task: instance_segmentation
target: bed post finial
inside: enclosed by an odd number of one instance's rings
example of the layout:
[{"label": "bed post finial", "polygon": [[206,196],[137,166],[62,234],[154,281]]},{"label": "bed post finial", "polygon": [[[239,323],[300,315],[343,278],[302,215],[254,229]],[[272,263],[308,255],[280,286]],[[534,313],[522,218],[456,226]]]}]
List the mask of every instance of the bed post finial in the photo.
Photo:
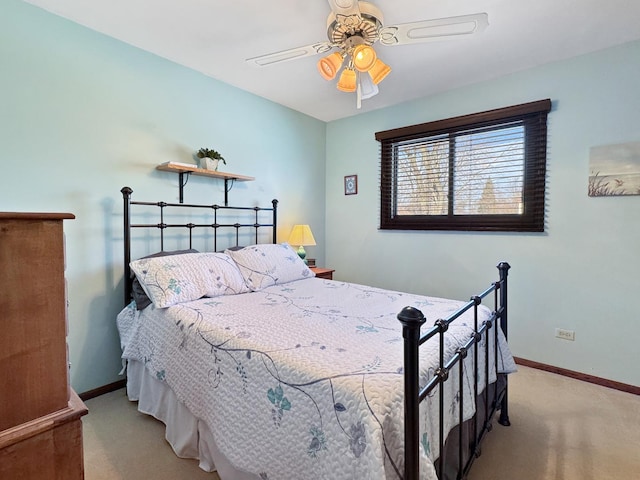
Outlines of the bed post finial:
[{"label": "bed post finial", "polygon": [[404,377],[405,389],[404,408],[405,422],[404,426],[405,444],[405,465],[404,480],[410,480],[419,479],[419,398],[418,350],[420,339],[420,329],[426,320],[422,312],[414,307],[406,307],[396,316],[403,326],[404,350]]},{"label": "bed post finial", "polygon": [[508,275],[508,271],[511,267],[509,263],[507,262],[500,262],[497,266],[497,267],[500,271],[501,275],[501,280],[502,278],[503,273],[505,277]]}]

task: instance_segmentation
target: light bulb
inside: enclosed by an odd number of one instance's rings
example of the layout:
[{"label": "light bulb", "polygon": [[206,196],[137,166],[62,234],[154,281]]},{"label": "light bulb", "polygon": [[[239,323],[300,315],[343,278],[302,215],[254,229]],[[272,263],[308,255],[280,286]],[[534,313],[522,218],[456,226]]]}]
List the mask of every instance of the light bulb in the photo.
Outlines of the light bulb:
[{"label": "light bulb", "polygon": [[370,70],[375,64],[377,59],[377,55],[375,51],[371,46],[365,44],[361,44],[354,48],[352,56],[353,58],[353,64],[356,69],[361,72],[366,72]]}]

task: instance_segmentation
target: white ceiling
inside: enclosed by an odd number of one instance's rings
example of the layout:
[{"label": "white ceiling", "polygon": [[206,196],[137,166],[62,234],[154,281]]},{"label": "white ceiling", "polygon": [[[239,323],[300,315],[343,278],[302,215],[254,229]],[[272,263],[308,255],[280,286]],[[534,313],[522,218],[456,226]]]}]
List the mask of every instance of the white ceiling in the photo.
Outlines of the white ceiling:
[{"label": "white ceiling", "polygon": [[385,25],[483,12],[489,15],[489,26],[483,33],[462,39],[389,47],[376,44],[377,55],[394,70],[379,86],[380,94],[364,101],[361,110],[356,109],[355,94],[336,91],[335,81],[328,82],[321,78],[316,68],[317,57],[309,57],[260,68],[247,64],[244,59],[326,40],[326,19],[331,9],[325,0],[24,0],[48,11],[217,79],[324,121],[329,121],[392,105],[543,64],[602,49],[640,38],[640,0],[372,0],[383,12]]}]

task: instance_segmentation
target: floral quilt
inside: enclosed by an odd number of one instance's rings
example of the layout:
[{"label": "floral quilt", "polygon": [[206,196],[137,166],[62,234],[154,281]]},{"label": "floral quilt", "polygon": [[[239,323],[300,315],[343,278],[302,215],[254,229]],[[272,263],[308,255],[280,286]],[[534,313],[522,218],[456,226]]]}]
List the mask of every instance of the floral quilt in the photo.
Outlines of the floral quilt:
[{"label": "floral quilt", "polygon": [[[139,313],[132,304],[121,312],[118,319],[124,358],[142,361],[150,374],[167,384],[194,415],[207,423],[221,452],[239,469],[253,473],[265,480],[337,479],[400,479],[403,471],[403,347],[401,325],[396,317],[405,305],[419,308],[427,317],[427,326],[457,310],[464,302],[395,292],[349,283],[310,278],[242,294],[206,298],[161,309],[151,306]],[[436,479],[433,463],[438,457],[438,390],[421,404],[421,469],[424,478]],[[454,321],[446,335],[446,356],[450,356],[472,335],[473,317],[471,311]],[[421,346],[421,386],[433,376],[438,360],[437,338]],[[460,396],[451,380],[445,390],[445,432],[456,425]],[[501,370],[508,373],[516,369],[503,336],[500,332],[499,350]],[[473,417],[473,379],[465,374],[465,419]],[[480,323],[491,313],[482,307]],[[490,380],[496,379],[491,361]],[[464,361],[473,362],[473,354]]]}]

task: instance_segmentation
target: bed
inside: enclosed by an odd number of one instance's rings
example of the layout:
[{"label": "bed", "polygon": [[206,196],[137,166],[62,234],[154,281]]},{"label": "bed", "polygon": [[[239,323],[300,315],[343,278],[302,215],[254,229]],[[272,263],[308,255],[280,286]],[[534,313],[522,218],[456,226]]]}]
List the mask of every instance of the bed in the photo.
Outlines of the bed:
[{"label": "bed", "polygon": [[[364,285],[316,278],[288,244],[277,244],[277,200],[269,207],[227,207],[131,201],[131,188],[122,188],[124,202],[125,276],[125,306],[117,318],[127,376],[127,393],[142,412],[155,416],[166,424],[166,437],[178,456],[199,459],[201,469],[216,470],[222,480],[263,480],[321,478],[342,479],[443,479],[465,478],[498,409],[500,424],[509,425],[506,375],[516,370],[506,340],[508,263],[499,264],[499,280],[467,302],[397,292]],[[148,232],[136,237],[136,229],[159,231],[159,255],[132,257],[132,243],[150,243]],[[203,209],[212,221],[173,223],[172,209]],[[132,222],[137,207],[159,208],[159,222]],[[227,213],[249,215],[250,222],[220,220]],[[193,249],[195,240],[208,244],[207,252]],[[185,232],[187,239],[180,245],[175,232]],[[169,252],[168,242],[184,248]],[[250,230],[250,240],[240,231]],[[205,228],[209,234],[193,233]],[[229,245],[218,245],[222,237]],[[486,297],[492,306],[482,305]]]}]

